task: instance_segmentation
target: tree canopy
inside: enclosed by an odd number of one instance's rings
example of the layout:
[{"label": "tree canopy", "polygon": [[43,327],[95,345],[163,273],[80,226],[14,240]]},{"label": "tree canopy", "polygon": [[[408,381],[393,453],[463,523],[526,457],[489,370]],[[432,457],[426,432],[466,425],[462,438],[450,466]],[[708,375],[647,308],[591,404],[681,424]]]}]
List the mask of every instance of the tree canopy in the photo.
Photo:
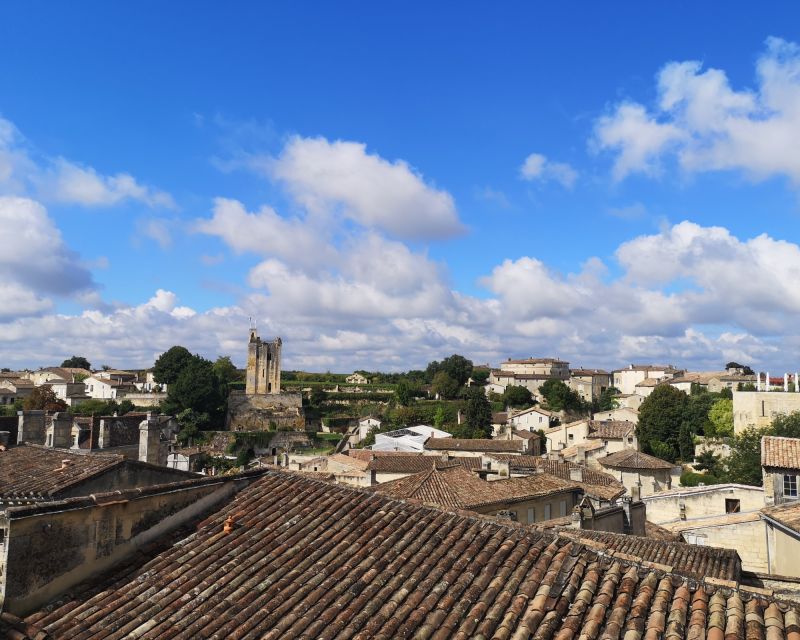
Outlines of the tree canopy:
[{"label": "tree canopy", "polygon": [[439,362],[434,360],[427,366],[426,373],[432,383],[437,373],[444,372],[448,374],[459,386],[463,386],[472,375],[473,367],[473,362],[460,355],[454,354]]},{"label": "tree canopy", "polygon": [[719,398],[714,402],[709,411],[708,416],[711,428],[706,431],[706,436],[717,437],[728,437],[733,435],[733,404],[731,399],[725,398]]},{"label": "tree canopy", "polygon": [[464,411],[464,423],[463,428],[458,435],[461,437],[480,438],[490,438],[492,434],[492,416],[491,407],[487,397],[482,388],[470,388],[466,393],[467,397],[466,404]]},{"label": "tree canopy", "polygon": [[80,368],[85,369],[91,371],[91,365],[87,358],[80,356],[74,355],[67,359],[62,362],[61,367],[68,368]]},{"label": "tree canopy", "polygon": [[525,387],[514,385],[510,385],[505,388],[502,398],[504,405],[517,408],[526,408],[532,406],[536,403],[530,390]]},{"label": "tree canopy", "polygon": [[176,382],[180,374],[188,365],[194,357],[185,347],[175,345],[157,358],[154,364],[153,371],[154,380],[159,383],[170,385]]},{"label": "tree canopy", "polygon": [[451,399],[457,397],[460,391],[461,387],[456,379],[451,376],[444,370],[439,370],[434,376],[431,389],[436,394],[445,399]]},{"label": "tree canopy", "polygon": [[32,392],[24,401],[23,406],[25,410],[43,410],[53,412],[67,410],[67,403],[57,397],[56,393],[48,386],[39,386],[34,388]]},{"label": "tree canopy", "polygon": [[540,388],[540,392],[545,400],[549,409],[555,411],[579,412],[587,410],[586,404],[581,398],[577,392],[567,386],[563,381],[555,379],[549,379],[544,382]]},{"label": "tree canopy", "polygon": [[639,420],[637,428],[637,435],[643,451],[655,455],[671,462],[677,460],[681,453],[681,440],[687,436],[686,424],[689,407],[689,397],[682,391],[669,384],[663,384],[655,387],[651,394],[643,401],[639,409]]}]

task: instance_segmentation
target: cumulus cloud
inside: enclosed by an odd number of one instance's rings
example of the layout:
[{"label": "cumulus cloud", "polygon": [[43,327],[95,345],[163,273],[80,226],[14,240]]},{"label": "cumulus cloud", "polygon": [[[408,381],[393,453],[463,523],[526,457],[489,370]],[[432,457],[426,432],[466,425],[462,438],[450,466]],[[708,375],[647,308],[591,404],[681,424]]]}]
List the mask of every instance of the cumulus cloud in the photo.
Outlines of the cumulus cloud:
[{"label": "cumulus cloud", "polygon": [[554,181],[569,189],[573,187],[578,175],[576,170],[566,163],[554,162],[547,159],[544,155],[536,153],[531,153],[526,159],[520,169],[520,174],[523,179],[529,181]]},{"label": "cumulus cloud", "polygon": [[4,246],[0,254],[0,273],[5,281],[27,288],[34,294],[49,294],[68,295],[94,287],[91,275],[80,261],[78,256],[65,245],[60,233],[42,205],[26,198],[0,196],[0,245]]},{"label": "cumulus cloud", "polygon": [[141,184],[131,175],[123,172],[112,175],[99,174],[94,168],[76,163],[60,157],[51,157],[37,152],[11,121],[0,117],[0,192],[9,195],[31,195],[49,202],[76,204],[88,207],[112,206],[128,200],[140,202],[151,208],[176,209],[174,199],[166,192]]},{"label": "cumulus cloud", "polygon": [[800,184],[800,158],[796,152],[797,142],[800,138],[800,46],[772,36],[756,64],[755,88],[749,89],[733,89],[724,70],[706,68],[698,61],[669,62],[657,74],[657,99],[652,109],[633,101],[623,102],[596,122],[592,146],[615,154],[613,173],[615,179],[620,180],[633,173],[657,174],[665,157],[673,157],[684,172],[691,173],[737,169],[756,181],[775,176],[787,177],[795,184]]},{"label": "cumulus cloud", "polygon": [[313,213],[338,213],[364,227],[382,231],[398,238],[409,239],[440,239],[460,234],[465,230],[458,217],[454,201],[450,194],[427,183],[419,173],[402,160],[391,162],[375,154],[368,153],[364,144],[350,141],[329,141],[324,138],[305,138],[296,136],[290,139],[279,156],[266,162],[264,166],[270,177],[283,183],[298,203]]}]

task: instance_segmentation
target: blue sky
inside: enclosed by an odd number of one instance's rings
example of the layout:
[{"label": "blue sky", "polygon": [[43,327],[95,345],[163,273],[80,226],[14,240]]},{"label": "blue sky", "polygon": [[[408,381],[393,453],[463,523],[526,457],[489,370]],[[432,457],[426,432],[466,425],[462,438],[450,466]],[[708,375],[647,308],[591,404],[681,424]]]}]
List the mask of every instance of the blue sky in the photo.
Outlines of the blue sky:
[{"label": "blue sky", "polygon": [[0,313],[0,359],[8,366],[44,366],[75,352],[117,366],[147,366],[159,352],[178,342],[210,357],[228,353],[241,364],[248,316],[255,316],[264,334],[280,333],[286,342],[287,366],[344,371],[356,368],[403,369],[457,352],[485,362],[523,355],[561,356],[576,365],[612,367],[652,360],[708,369],[735,358],[775,369],[794,367],[800,297],[798,230],[800,59],[797,9],[786,2],[754,14],[745,3],[649,5],[631,3],[536,6],[529,3],[259,3],[14,3],[0,6],[0,242],[14,248],[0,263],[6,305]]}]

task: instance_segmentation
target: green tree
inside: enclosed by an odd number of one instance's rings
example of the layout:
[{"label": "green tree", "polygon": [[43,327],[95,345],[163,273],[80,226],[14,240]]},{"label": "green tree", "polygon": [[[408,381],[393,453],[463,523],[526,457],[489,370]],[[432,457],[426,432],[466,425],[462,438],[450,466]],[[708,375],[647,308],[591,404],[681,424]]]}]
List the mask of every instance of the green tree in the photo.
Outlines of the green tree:
[{"label": "green tree", "polygon": [[597,402],[597,411],[609,411],[619,407],[619,402],[617,398],[620,392],[616,387],[610,387],[601,392]]},{"label": "green tree", "polygon": [[118,415],[124,415],[131,412],[135,410],[135,406],[130,400],[126,399],[122,399],[118,404],[117,411]]},{"label": "green tree", "polygon": [[771,433],[765,435],[772,435],[790,438],[800,438],[800,412],[792,412],[794,413],[778,415],[774,418],[770,427]]},{"label": "green tree", "polygon": [[92,371],[91,370],[91,365],[89,361],[85,357],[73,355],[73,356],[67,359],[62,362],[61,367],[70,368],[80,368]]},{"label": "green tree", "polygon": [[205,413],[199,413],[192,409],[186,409],[177,414],[176,419],[181,428],[176,437],[177,441],[182,445],[186,445],[197,439],[200,434],[200,428],[209,423],[209,416]]},{"label": "green tree", "polygon": [[706,435],[718,437],[728,437],[733,435],[733,405],[732,400],[725,398],[721,398],[716,400],[709,410],[708,417],[711,424],[711,429],[706,431]]},{"label": "green tree", "polygon": [[219,380],[226,388],[229,383],[240,380],[241,378],[238,370],[232,362],[230,356],[219,356],[213,365],[213,369]]},{"label": "green tree", "polygon": [[471,388],[467,393],[466,405],[464,411],[464,418],[465,426],[472,432],[470,437],[477,438],[490,438],[492,434],[492,414],[490,404],[482,388]]},{"label": "green tree", "polygon": [[24,401],[23,406],[25,410],[66,411],[67,411],[67,404],[63,400],[59,399],[53,390],[48,386],[40,386],[34,388],[32,392]]},{"label": "green tree", "polygon": [[672,462],[676,460],[681,453],[681,442],[686,436],[688,430],[684,424],[687,419],[689,397],[683,392],[668,384],[656,386],[652,392],[642,403],[639,409],[639,420],[637,428],[637,435],[643,451]]},{"label": "green tree", "polygon": [[192,362],[195,357],[184,347],[180,346],[173,346],[156,359],[153,369],[153,376],[156,382],[169,385],[174,384],[183,370]]},{"label": "green tree", "polygon": [[401,380],[398,384],[395,390],[396,397],[399,404],[403,406],[407,406],[410,404],[412,397],[411,391],[411,387],[406,380]]},{"label": "green tree", "polygon": [[82,402],[75,407],[73,411],[76,415],[87,416],[95,415],[98,416],[111,416],[117,409],[116,402],[97,399],[90,399]]},{"label": "green tree", "polygon": [[434,418],[434,426],[440,430],[444,424],[446,420],[446,413],[443,406],[439,405],[437,408]]},{"label": "green tree", "polygon": [[544,398],[550,410],[555,411],[581,412],[587,409],[586,403],[580,397],[578,393],[568,387],[563,381],[555,379],[549,379],[544,382],[540,388],[540,392]]},{"label": "green tree", "polygon": [[502,398],[504,405],[518,408],[523,407],[527,408],[534,405],[535,401],[531,392],[525,387],[514,385],[510,385],[505,388]]},{"label": "green tree", "polygon": [[490,369],[480,367],[480,368],[473,367],[471,376],[474,381],[478,383],[484,383],[488,380],[490,373]]},{"label": "green tree", "polygon": [[756,486],[761,486],[763,482],[761,464],[761,438],[765,435],[770,435],[769,431],[759,430],[749,428],[733,439],[731,446],[731,454],[725,461],[725,470],[724,477],[726,481],[731,482]]},{"label": "green tree", "polygon": [[725,366],[726,369],[742,369],[744,375],[754,375],[754,372],[752,368],[748,366],[739,364],[739,363],[732,361],[733,362],[728,362]]},{"label": "green tree", "polygon": [[696,457],[694,467],[700,471],[705,471],[715,476],[718,474],[720,466],[721,457],[714,454],[712,450],[707,450]]},{"label": "green tree", "polygon": [[221,391],[219,381],[215,373],[211,362],[199,356],[194,356],[184,367],[173,384],[169,386],[165,407],[168,413],[177,414],[187,409],[191,409],[200,414],[206,413],[210,423],[217,422],[221,419],[224,409],[224,397]]},{"label": "green tree", "polygon": [[[460,386],[457,380],[454,379],[446,372],[442,370],[436,373],[433,379],[431,390],[441,398],[450,399],[457,397],[460,390]],[[481,388],[481,393],[483,392]]]},{"label": "green tree", "polygon": [[462,387],[472,375],[473,367],[473,363],[461,355],[453,354],[440,362],[434,361],[428,364],[426,371],[429,380],[433,382],[436,374],[442,371],[446,373]]}]

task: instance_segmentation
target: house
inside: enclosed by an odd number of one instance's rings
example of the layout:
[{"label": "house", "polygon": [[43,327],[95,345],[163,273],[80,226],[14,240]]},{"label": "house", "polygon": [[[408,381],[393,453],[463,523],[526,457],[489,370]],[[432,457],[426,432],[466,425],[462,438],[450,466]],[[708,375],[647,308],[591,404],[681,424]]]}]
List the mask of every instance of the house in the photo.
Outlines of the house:
[{"label": "house", "polygon": [[184,480],[195,476],[186,472],[129,459],[117,454],[92,454],[29,444],[22,444],[0,452],[0,508],[79,496],[86,496],[92,493],[141,487]]},{"label": "house", "polygon": [[585,444],[593,449],[598,449],[598,442],[604,445],[606,453],[613,453],[626,449],[638,449],[638,442],[635,431],[636,427],[634,423],[623,421],[601,420],[581,420],[568,423],[549,429],[545,433],[548,443],[548,451],[558,451]]},{"label": "house", "polygon": [[86,385],[82,382],[76,382],[65,380],[55,379],[44,383],[40,386],[50,388],[58,398],[62,400],[69,406],[76,406],[91,397],[86,394]]},{"label": "house", "polygon": [[[671,488],[674,465],[670,463],[650,455],[631,449],[626,449],[603,457],[598,460],[599,465],[616,478],[632,493],[636,490],[643,497],[662,490]],[[676,473],[680,471],[678,466]]]},{"label": "house", "polygon": [[506,424],[519,431],[537,431],[541,429],[546,430],[557,417],[553,412],[543,409],[537,406],[534,406],[527,409],[521,410],[509,410],[507,413]]},{"label": "house", "polygon": [[[741,570],[735,552],[638,537],[576,530],[541,531],[481,515],[449,511],[286,472],[269,470],[236,493],[201,522],[154,549],[96,577],[91,589],[71,589],[29,609],[5,608],[2,620],[18,640],[56,638],[100,639],[112,632],[120,637],[255,638],[532,638],[567,640],[583,638],[748,640],[794,638],[800,621],[796,605],[776,599],[770,590],[755,586]],[[40,546],[47,552],[59,538],[45,527],[43,514],[34,524],[40,532]]]},{"label": "house", "polygon": [[425,453],[436,454],[446,454],[453,457],[479,457],[487,453],[498,453],[531,454],[535,444],[530,440],[486,439],[470,439],[431,437],[424,444]]},{"label": "house", "polygon": [[114,369],[106,369],[97,371],[92,374],[95,378],[106,380],[115,380],[128,383],[135,384],[138,379],[138,375],[136,372]]},{"label": "house", "polygon": [[597,507],[614,502],[626,492],[625,487],[612,476],[606,473],[586,468],[585,466],[562,460],[536,456],[500,454],[493,453],[482,456],[479,471],[480,475],[488,480],[492,480],[527,476],[542,472],[580,484],[585,494],[592,499]]},{"label": "house", "polygon": [[375,434],[375,444],[370,448],[375,451],[379,451],[422,452],[426,441],[431,438],[442,439],[450,439],[450,434],[444,431],[425,425],[418,425],[411,427],[406,427],[388,432]]},{"label": "house", "polygon": [[733,390],[733,406],[734,434],[739,435],[748,428],[764,429],[770,426],[775,417],[784,414],[789,414],[800,410],[800,393],[775,391],[743,391]]},{"label": "house", "polygon": [[196,446],[194,447],[183,447],[173,449],[168,453],[166,467],[173,469],[177,469],[185,471],[198,472],[202,471],[201,465],[203,460],[205,460],[207,455],[203,447]]},{"label": "house", "polygon": [[136,387],[133,382],[120,380],[115,378],[98,377],[97,375],[91,375],[84,380],[86,394],[93,399],[108,400],[122,398],[128,393],[132,393],[136,391]]},{"label": "house", "polygon": [[629,408],[637,411],[646,398],[646,396],[635,393],[630,394],[618,394],[615,398],[620,408]]},{"label": "house", "polygon": [[641,498],[647,506],[648,521],[660,524],[691,520],[734,513],[758,512],[764,505],[764,492],[763,488],[731,483],[692,487],[682,487],[658,492]]},{"label": "house", "polygon": [[761,513],[766,529],[767,563],[765,573],[794,577],[800,577],[800,503],[795,502],[763,508]]},{"label": "house", "polygon": [[79,381],[91,375],[89,370],[81,368],[59,367],[48,367],[35,372],[26,373],[27,378],[31,380],[34,386],[39,386],[45,383],[53,381]]},{"label": "house", "polygon": [[[461,460],[473,460],[472,458],[450,459],[448,455],[439,456],[427,455],[416,453],[388,453],[376,452],[376,454],[367,460],[367,471],[377,484],[388,482],[426,471],[436,467],[463,465]],[[473,468],[479,468],[479,462],[477,458]],[[356,454],[352,449],[349,454]]]},{"label": "house", "polygon": [[529,390],[536,400],[541,400],[540,387],[552,377],[542,374],[530,374],[516,373],[512,371],[496,370],[491,370],[487,382],[487,390],[493,393],[502,394],[509,386],[520,386]]},{"label": "house", "polygon": [[599,398],[607,389],[611,387],[612,378],[611,374],[603,370],[597,369],[579,369],[570,369],[570,377],[567,383],[569,387],[578,393],[582,400],[590,403],[594,400]]},{"label": "house", "polygon": [[346,377],[346,382],[349,384],[362,385],[369,384],[369,379],[361,373],[356,372]]},{"label": "house", "polygon": [[724,385],[720,382],[720,378],[728,376],[728,371],[719,371],[715,372],[685,372],[683,375],[675,376],[667,380],[669,384],[688,394],[691,393],[693,386],[697,387],[705,391],[712,391],[712,386],[714,391],[719,391]]},{"label": "house", "polygon": [[[637,389],[637,385],[645,380],[655,380],[656,382],[675,377],[684,373],[682,370],[677,369],[671,365],[636,365],[632,364],[626,368],[612,371],[613,385],[622,394],[627,394],[640,393]],[[648,383],[641,388],[649,388],[652,390],[653,383]]]},{"label": "house", "polygon": [[543,376],[547,379],[553,378],[567,381],[570,376],[569,363],[555,358],[542,358],[510,359],[501,363],[499,368],[501,371],[524,375],[538,375]]},{"label": "house", "polygon": [[134,384],[138,392],[143,393],[166,393],[168,389],[166,384],[157,382],[152,371],[141,371],[136,374]]},{"label": "house", "polygon": [[508,439],[525,441],[525,447],[531,456],[532,455],[537,456],[541,454],[541,436],[538,432],[512,429],[508,435]]},{"label": "house", "polygon": [[368,461],[342,454],[335,454],[328,456],[317,457],[299,465],[299,472],[319,472],[332,474],[334,482],[356,486],[370,486],[375,484],[374,474],[368,471],[369,465]]},{"label": "house", "polygon": [[602,421],[606,420],[631,422],[635,425],[638,424],[639,413],[637,409],[625,406],[620,406],[610,410],[597,412],[592,415],[592,420]]},{"label": "house", "polygon": [[765,504],[769,506],[781,504],[798,500],[798,489],[800,477],[800,439],[771,436],[763,436],[761,440],[761,461]]},{"label": "house", "polygon": [[643,398],[647,398],[658,385],[666,382],[667,381],[651,378],[646,378],[638,382],[634,387],[634,393]]},{"label": "house", "polygon": [[357,429],[357,441],[352,444],[357,444],[362,441],[374,430],[380,428],[382,424],[381,420],[372,416],[368,416],[359,419]]},{"label": "house", "polygon": [[16,378],[0,378],[0,405],[5,405],[12,404],[18,399],[23,399],[29,396],[33,391],[34,386],[31,380]]},{"label": "house", "polygon": [[469,510],[490,515],[502,513],[515,521],[530,523],[567,515],[580,500],[582,489],[579,485],[545,473],[540,473],[524,477],[487,482],[459,465],[441,468],[434,467],[426,471],[376,486],[372,490],[386,496],[403,499],[410,499],[452,510]]}]

